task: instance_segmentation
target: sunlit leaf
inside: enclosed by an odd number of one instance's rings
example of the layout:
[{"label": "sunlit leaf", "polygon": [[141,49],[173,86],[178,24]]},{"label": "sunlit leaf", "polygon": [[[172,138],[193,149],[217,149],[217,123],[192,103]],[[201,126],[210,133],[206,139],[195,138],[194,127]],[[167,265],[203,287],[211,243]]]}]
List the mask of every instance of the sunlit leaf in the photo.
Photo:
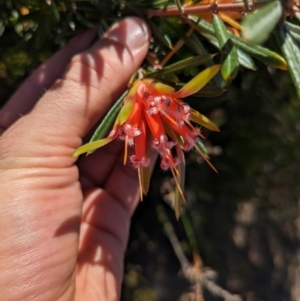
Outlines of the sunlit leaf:
[{"label": "sunlit leaf", "polygon": [[202,88],[216,75],[220,68],[220,65],[216,65],[207,68],[201,72],[191,80],[183,87],[178,91],[174,93],[175,98],[176,97],[181,98],[187,97],[197,92]]},{"label": "sunlit leaf", "polygon": [[246,53],[242,50],[237,48],[238,59],[241,66],[248,69],[256,71],[257,69],[257,67],[253,59]]},{"label": "sunlit leaf", "polygon": [[205,127],[213,131],[219,131],[219,128],[209,119],[205,116],[201,114],[197,111],[193,109],[191,109],[191,120],[196,123]]},{"label": "sunlit leaf", "polygon": [[[95,131],[90,140],[89,143],[93,142],[97,140],[103,139],[107,133],[109,129],[113,124],[121,109],[122,103],[128,91],[125,91],[123,94],[115,103],[107,113]],[[92,153],[92,151],[89,152]]]},{"label": "sunlit leaf", "polygon": [[[151,167],[150,165],[146,167],[141,167],[141,180],[142,188],[144,195],[147,195],[149,189],[151,177]],[[146,156],[147,158],[151,158],[152,154],[151,155],[152,149],[152,143],[151,134],[149,130],[148,128],[146,136],[147,137],[146,146]]]},{"label": "sunlit leaf", "polygon": [[[287,64],[284,58],[278,54],[268,49],[258,45],[252,44],[247,42],[241,38],[237,37],[231,33],[229,33],[230,38],[235,46],[268,65],[284,70],[287,70]],[[196,29],[201,33],[205,32],[213,36],[215,35],[215,33],[212,25],[204,20],[200,20],[195,16],[188,16],[194,22],[188,22],[190,26]],[[197,24],[193,23],[196,22]]]},{"label": "sunlit leaf", "polygon": [[234,79],[238,71],[239,64],[237,51],[230,38],[225,25],[222,20],[215,13],[213,16],[213,25],[217,40],[218,40],[219,46],[222,53],[222,59],[221,73],[223,78],[228,81]]},{"label": "sunlit leaf", "polygon": [[290,34],[294,40],[299,46],[300,44],[300,26],[286,21],[285,24],[287,28],[288,29]]},{"label": "sunlit leaf", "polygon": [[220,18],[221,19],[228,24],[233,28],[238,29],[236,30],[241,30],[242,28],[241,24],[236,21],[227,15],[222,13],[218,12],[218,15]]},{"label": "sunlit leaf", "polygon": [[[120,124],[120,125],[124,124],[132,112],[134,105],[134,101],[132,100],[128,100],[130,101],[125,102],[120,111],[116,119],[115,124]],[[126,100],[127,99],[123,100],[126,101]]]},{"label": "sunlit leaf", "polygon": [[300,34],[300,26],[290,22],[286,21],[285,24],[285,25],[289,31],[290,32],[294,32]]},{"label": "sunlit leaf", "polygon": [[105,139],[98,140],[91,143],[88,143],[81,146],[75,150],[72,154],[73,157],[76,157],[84,153],[90,153],[103,146],[107,144],[113,140],[113,138],[103,138]]},{"label": "sunlit leaf", "polygon": [[247,40],[251,42],[256,44],[260,44],[267,40],[270,34],[280,19],[282,15],[282,5],[280,1],[274,1],[269,3],[249,14],[242,20],[242,28],[243,26],[242,36]]},{"label": "sunlit leaf", "polygon": [[163,93],[170,93],[174,91],[174,88],[168,85],[166,85],[160,82],[153,82],[154,84],[155,89],[160,92]]},{"label": "sunlit leaf", "polygon": [[298,46],[295,43],[290,35],[290,34],[286,26],[284,26],[280,28],[277,28],[275,32],[276,36],[276,38],[287,61],[289,68],[290,73],[299,99],[300,99],[300,67],[299,69],[300,61],[300,55]]}]

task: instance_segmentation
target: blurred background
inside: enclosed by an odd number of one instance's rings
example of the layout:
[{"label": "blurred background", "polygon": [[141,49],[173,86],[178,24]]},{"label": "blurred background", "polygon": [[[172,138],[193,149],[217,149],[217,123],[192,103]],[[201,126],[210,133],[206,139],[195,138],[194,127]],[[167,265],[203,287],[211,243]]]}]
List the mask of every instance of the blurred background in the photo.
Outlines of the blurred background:
[{"label": "blurred background", "polygon": [[[205,144],[213,164],[219,170],[217,175],[194,150],[187,153],[186,188],[187,202],[184,206],[181,218],[177,221],[170,205],[174,196],[174,182],[170,173],[155,168],[149,194],[139,206],[133,218],[128,249],[126,253],[122,301],[217,300],[237,300],[236,293],[245,301],[300,301],[300,146],[300,105],[289,73],[268,66],[256,60],[257,71],[240,68],[237,77],[225,87],[226,91],[222,95],[215,97],[190,98],[189,104],[213,120],[221,129],[220,133],[204,132],[207,138]],[[115,9],[116,1],[46,1],[42,0],[28,1],[0,1],[0,107],[4,105],[10,96],[31,72],[77,33],[94,24],[100,24],[99,33],[118,18]],[[194,273],[182,269],[182,260],[186,260],[202,280],[197,284],[188,278]],[[271,37],[269,44],[274,45]],[[105,11],[106,19],[102,18]]]}]

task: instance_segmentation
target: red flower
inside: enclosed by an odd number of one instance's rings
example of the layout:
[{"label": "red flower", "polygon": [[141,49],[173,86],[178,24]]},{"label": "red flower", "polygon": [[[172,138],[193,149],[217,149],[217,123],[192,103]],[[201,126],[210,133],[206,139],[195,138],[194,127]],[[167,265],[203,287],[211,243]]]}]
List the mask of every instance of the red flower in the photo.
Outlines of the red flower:
[{"label": "red flower", "polygon": [[195,93],[203,87],[219,70],[219,65],[206,69],[188,83],[180,90],[176,91],[171,87],[163,84],[152,79],[144,79],[135,81],[124,101],[123,105],[112,129],[107,138],[87,144],[77,149],[73,154],[75,156],[85,152],[89,152],[104,145],[117,138],[123,139],[125,143],[124,160],[125,165],[128,155],[128,146],[134,147],[134,154],[130,158],[131,163],[138,171],[141,195],[147,193],[150,177],[150,171],[149,167],[151,160],[149,153],[151,149],[155,149],[160,157],[160,167],[164,170],[170,169],[173,175],[181,197],[184,199],[181,176],[177,166],[181,165],[184,166],[184,158],[183,151],[187,151],[194,147],[215,171],[215,169],[201,150],[197,144],[200,138],[204,138],[198,127],[194,126],[193,123],[201,125],[211,130],[218,131],[217,126],[207,118],[191,108],[188,104],[184,103],[181,99]]}]

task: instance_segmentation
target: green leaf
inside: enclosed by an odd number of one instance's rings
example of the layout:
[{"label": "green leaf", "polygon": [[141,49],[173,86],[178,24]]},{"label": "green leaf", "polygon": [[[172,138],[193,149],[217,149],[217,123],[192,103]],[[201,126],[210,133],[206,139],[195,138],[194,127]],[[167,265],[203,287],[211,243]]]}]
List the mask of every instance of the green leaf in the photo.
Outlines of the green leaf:
[{"label": "green leaf", "polygon": [[200,139],[197,143],[197,145],[203,153],[203,154],[207,156],[208,154],[208,152],[205,146],[201,140]]},{"label": "green leaf", "polygon": [[[93,134],[89,142],[90,143],[104,138],[107,133],[109,129],[113,124],[117,117],[121,109],[122,103],[128,92],[128,90],[126,90],[110,109],[102,120],[97,128]],[[94,151],[90,152],[91,153]]]},{"label": "green leaf", "polygon": [[120,125],[124,124],[132,112],[134,105],[134,101],[132,100],[127,100],[129,101],[125,102],[120,111],[116,119],[115,124],[120,124]]},{"label": "green leaf", "polygon": [[300,34],[300,26],[287,21],[286,20],[285,25],[289,31],[291,33],[296,32],[294,33]]},{"label": "green leaf", "polygon": [[220,65],[216,65],[209,67],[204,70],[201,72],[191,80],[183,87],[178,91],[174,93],[175,98],[176,97],[181,98],[187,97],[197,92],[207,84],[218,72],[220,68]]},{"label": "green leaf", "polygon": [[72,154],[72,157],[76,157],[84,153],[90,153],[94,151],[99,148],[100,148],[105,145],[112,141],[115,138],[105,138],[100,140],[85,144],[76,149]]},{"label": "green leaf", "polygon": [[180,0],[174,0],[174,2],[175,2],[178,9],[181,15],[182,14],[184,13],[183,8],[181,5]]},{"label": "green leaf", "polygon": [[[283,70],[287,70],[287,64],[284,58],[278,54],[264,47],[247,42],[241,38],[237,37],[228,31],[231,40],[236,47],[239,48],[245,52],[266,64]],[[199,20],[198,16],[189,16],[189,18],[194,21],[192,22],[187,21],[188,24],[199,31],[201,34],[204,32],[214,36],[215,34],[213,26],[209,23],[203,20]],[[196,22],[197,24],[193,23]]]},{"label": "green leaf", "polygon": [[[142,188],[144,195],[147,195],[149,189],[151,177],[151,163],[149,166],[145,167],[141,167],[141,180]],[[146,138],[147,136],[146,147],[146,157],[150,158],[153,157],[151,153],[152,151],[152,137],[149,129],[147,129]]]},{"label": "green leaf", "polygon": [[289,22],[285,22],[285,24],[291,36],[295,42],[297,42],[298,45],[300,45],[300,26]]},{"label": "green leaf", "polygon": [[171,40],[167,34],[163,34],[160,29],[153,21],[149,20],[148,19],[148,23],[151,29],[152,34],[156,37],[158,41],[159,41],[165,46],[170,49],[174,48],[173,47]]},{"label": "green leaf", "polygon": [[185,41],[187,46],[193,51],[197,54],[207,54],[207,52],[205,48],[203,46],[200,40],[199,35],[197,32],[193,31],[187,40]]},{"label": "green leaf", "polygon": [[276,38],[279,45],[287,61],[289,67],[289,71],[291,75],[299,100],[300,98],[300,67],[299,69],[300,63],[300,55],[298,45],[296,45],[288,30],[286,26],[281,27],[283,28],[277,28],[275,32]]},{"label": "green leaf", "polygon": [[187,58],[165,67],[164,68],[163,70],[160,70],[146,74],[146,77],[152,77],[159,76],[171,73],[179,72],[188,67],[197,66],[198,66],[205,63],[209,61],[213,58],[214,55],[206,54],[204,55],[200,55]]},{"label": "green leaf", "polygon": [[238,58],[240,65],[244,67],[245,68],[256,71],[257,69],[257,68],[253,59],[246,53],[240,49],[237,49]]},{"label": "green leaf", "polygon": [[260,44],[266,41],[280,19],[282,15],[282,5],[280,1],[274,1],[267,4],[251,13],[245,17],[242,21],[242,28],[243,26],[242,36],[248,41],[256,44]]},{"label": "green leaf", "polygon": [[238,56],[236,48],[233,44],[226,29],[226,27],[222,20],[214,13],[212,22],[213,24],[214,30],[217,38],[222,55],[221,62],[222,60],[221,73],[222,77],[227,81],[234,79],[237,74],[239,65]]},{"label": "green leaf", "polygon": [[205,116],[201,114],[197,111],[193,109],[191,109],[191,120],[196,123],[205,127],[213,131],[218,131],[219,133],[219,128],[209,119]]}]

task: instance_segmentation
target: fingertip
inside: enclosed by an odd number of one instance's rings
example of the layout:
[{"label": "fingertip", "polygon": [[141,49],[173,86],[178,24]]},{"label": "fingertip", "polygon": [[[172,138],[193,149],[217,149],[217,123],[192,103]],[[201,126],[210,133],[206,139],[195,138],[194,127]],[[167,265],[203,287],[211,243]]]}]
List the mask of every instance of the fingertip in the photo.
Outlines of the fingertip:
[{"label": "fingertip", "polygon": [[[127,17],[118,22],[111,26],[111,27],[102,37],[99,41],[102,45],[106,39],[110,44],[115,43],[119,44],[122,48],[126,48],[130,50],[131,54],[134,55],[142,50],[148,50],[149,45],[150,41],[151,35],[150,29],[145,21],[139,18],[135,17]],[[92,48],[96,48],[100,45],[96,43]]]}]

